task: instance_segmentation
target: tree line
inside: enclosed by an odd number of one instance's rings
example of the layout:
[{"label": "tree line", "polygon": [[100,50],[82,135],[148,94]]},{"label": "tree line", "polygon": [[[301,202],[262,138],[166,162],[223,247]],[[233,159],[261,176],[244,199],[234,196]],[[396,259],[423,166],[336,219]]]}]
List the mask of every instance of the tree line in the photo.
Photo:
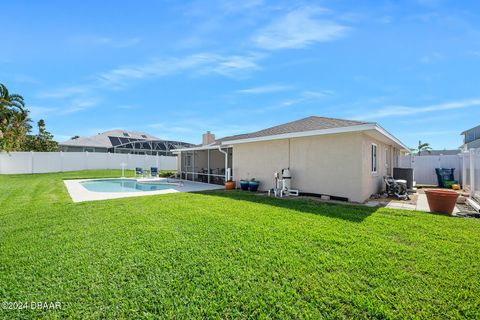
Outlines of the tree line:
[{"label": "tree line", "polygon": [[32,134],[32,121],[29,117],[29,111],[26,107],[23,96],[16,94],[11,94],[5,85],[0,83],[0,151],[58,151],[58,143],[53,139],[53,135],[46,130],[45,121],[41,118],[37,123],[37,134]]}]

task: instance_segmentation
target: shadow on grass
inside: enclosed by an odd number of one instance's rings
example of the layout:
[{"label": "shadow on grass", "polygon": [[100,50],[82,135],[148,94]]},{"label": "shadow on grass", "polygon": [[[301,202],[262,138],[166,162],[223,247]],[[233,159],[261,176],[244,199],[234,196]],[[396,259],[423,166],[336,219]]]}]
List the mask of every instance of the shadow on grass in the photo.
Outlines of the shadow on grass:
[{"label": "shadow on grass", "polygon": [[215,190],[211,191],[195,192],[201,194],[226,198],[241,201],[245,201],[288,209],[306,213],[324,216],[326,217],[340,219],[352,222],[359,223],[378,210],[378,207],[369,207],[360,205],[327,203],[311,199],[301,198],[283,198],[283,199],[271,197],[260,194],[251,193],[244,191],[232,190],[228,191],[224,190]]}]

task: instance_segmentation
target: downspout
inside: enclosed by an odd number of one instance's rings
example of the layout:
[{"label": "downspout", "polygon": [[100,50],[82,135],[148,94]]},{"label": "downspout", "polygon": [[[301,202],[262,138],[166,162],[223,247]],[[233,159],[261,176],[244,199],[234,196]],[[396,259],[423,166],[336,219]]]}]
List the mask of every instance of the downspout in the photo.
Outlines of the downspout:
[{"label": "downspout", "polygon": [[225,155],[225,181],[226,183],[229,179],[228,174],[228,152],[223,151],[221,148],[221,145],[220,147],[219,145],[218,150]]}]

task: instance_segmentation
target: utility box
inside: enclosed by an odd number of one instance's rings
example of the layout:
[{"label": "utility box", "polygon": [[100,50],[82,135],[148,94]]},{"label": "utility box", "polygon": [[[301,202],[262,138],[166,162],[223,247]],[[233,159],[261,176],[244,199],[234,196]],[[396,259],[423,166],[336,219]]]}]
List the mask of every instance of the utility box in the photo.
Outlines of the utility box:
[{"label": "utility box", "polygon": [[412,190],[414,186],[414,172],[413,168],[393,168],[393,178],[396,180],[406,180],[407,182],[407,188],[408,190]]}]

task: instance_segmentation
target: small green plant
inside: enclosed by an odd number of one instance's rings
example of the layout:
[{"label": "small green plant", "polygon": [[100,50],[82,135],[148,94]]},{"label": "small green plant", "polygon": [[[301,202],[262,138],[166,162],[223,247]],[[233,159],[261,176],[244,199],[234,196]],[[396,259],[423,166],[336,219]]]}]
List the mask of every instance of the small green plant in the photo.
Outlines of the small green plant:
[{"label": "small green plant", "polygon": [[448,189],[452,189],[452,186],[455,184],[457,184],[457,181],[453,180],[445,180],[444,183],[444,187]]},{"label": "small green plant", "polygon": [[159,173],[159,177],[169,177],[177,173],[175,172],[177,171],[160,171]]}]

